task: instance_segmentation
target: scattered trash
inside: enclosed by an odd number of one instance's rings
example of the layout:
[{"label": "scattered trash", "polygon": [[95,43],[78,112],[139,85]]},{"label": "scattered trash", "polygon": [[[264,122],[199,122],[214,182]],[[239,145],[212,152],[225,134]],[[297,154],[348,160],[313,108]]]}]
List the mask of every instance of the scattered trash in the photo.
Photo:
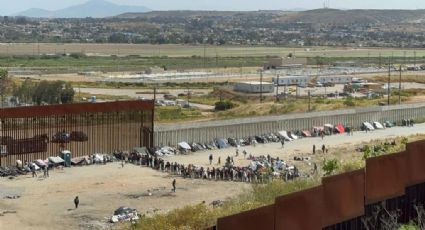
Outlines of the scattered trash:
[{"label": "scattered trash", "polygon": [[121,207],[114,211],[114,215],[110,219],[112,223],[114,223],[126,221],[131,221],[138,220],[139,218],[137,210],[127,207]]}]

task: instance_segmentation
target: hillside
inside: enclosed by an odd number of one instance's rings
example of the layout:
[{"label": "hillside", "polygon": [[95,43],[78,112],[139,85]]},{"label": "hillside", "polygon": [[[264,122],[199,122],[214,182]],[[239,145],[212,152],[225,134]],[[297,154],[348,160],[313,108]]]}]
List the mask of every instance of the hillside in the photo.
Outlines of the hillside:
[{"label": "hillside", "polygon": [[60,10],[52,11],[42,9],[34,8],[21,12],[17,13],[16,16],[22,16],[38,18],[83,18],[87,17],[100,18],[112,16],[120,14],[127,12],[146,12],[151,10],[147,8],[142,6],[133,6],[119,5],[103,0],[90,0],[85,3],[78,5],[71,6]]}]

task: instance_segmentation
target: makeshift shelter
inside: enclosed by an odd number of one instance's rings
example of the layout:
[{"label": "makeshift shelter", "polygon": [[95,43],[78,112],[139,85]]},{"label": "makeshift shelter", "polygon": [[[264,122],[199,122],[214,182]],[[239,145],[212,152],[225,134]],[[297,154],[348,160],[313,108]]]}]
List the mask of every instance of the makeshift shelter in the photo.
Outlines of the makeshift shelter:
[{"label": "makeshift shelter", "polygon": [[47,165],[43,160],[39,159],[40,160],[37,160],[34,162],[37,166],[42,167],[48,166]]},{"label": "makeshift shelter", "polygon": [[298,138],[299,137],[292,132],[287,133],[289,134],[289,135],[292,139],[297,140]]},{"label": "makeshift shelter", "polygon": [[371,130],[375,130],[375,128],[368,122],[363,122],[363,124],[362,124],[364,129]]},{"label": "makeshift shelter", "polygon": [[373,124],[374,128],[379,129],[384,129],[384,127],[381,123],[377,122],[373,122]]},{"label": "makeshift shelter", "polygon": [[216,138],[216,143],[219,149],[226,148],[228,147],[227,141],[226,139],[218,138],[217,140]]},{"label": "makeshift shelter", "polygon": [[289,138],[287,131],[286,131],[282,130],[284,131],[279,131],[278,134],[287,141],[292,141],[293,140],[290,136]]},{"label": "makeshift shelter", "polygon": [[50,157],[48,158],[49,162],[50,163],[54,165],[54,166],[62,164],[65,162],[62,158],[58,157]]},{"label": "makeshift shelter", "polygon": [[190,145],[186,142],[181,142],[179,143],[178,144],[179,148],[182,149],[187,150],[191,150],[191,149]]},{"label": "makeshift shelter", "polygon": [[310,132],[311,131],[305,130],[303,131],[302,132],[303,136],[306,137],[311,137],[312,136]]},{"label": "makeshift shelter", "polygon": [[71,164],[74,165],[81,165],[88,164],[89,162],[88,157],[84,156],[85,157],[80,157],[72,158],[71,160]]},{"label": "makeshift shelter", "polygon": [[345,129],[343,125],[341,124],[339,124],[335,126],[335,130],[339,133],[341,134],[345,132]]},{"label": "makeshift shelter", "polygon": [[133,147],[133,152],[140,153],[138,154],[143,154],[147,153],[147,148],[145,147],[135,147],[134,149]]}]

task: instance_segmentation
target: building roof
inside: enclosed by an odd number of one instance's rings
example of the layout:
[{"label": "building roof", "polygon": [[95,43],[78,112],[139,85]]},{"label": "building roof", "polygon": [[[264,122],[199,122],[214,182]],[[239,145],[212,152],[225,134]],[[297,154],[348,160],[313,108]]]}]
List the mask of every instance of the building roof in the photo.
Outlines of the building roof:
[{"label": "building roof", "polygon": [[242,84],[257,85],[262,85],[260,84],[265,85],[269,85],[273,84],[269,82],[265,82],[263,81],[262,83],[258,81],[251,81],[249,82],[239,82],[237,83]]}]

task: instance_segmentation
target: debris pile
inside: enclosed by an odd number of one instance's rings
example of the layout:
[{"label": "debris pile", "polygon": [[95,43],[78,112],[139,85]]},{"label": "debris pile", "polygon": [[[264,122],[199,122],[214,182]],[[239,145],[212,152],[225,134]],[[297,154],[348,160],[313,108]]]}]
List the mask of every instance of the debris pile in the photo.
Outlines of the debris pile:
[{"label": "debris pile", "polygon": [[114,223],[127,221],[131,221],[138,220],[139,218],[137,210],[127,207],[121,207],[116,210],[115,210],[114,214],[111,218],[111,222]]}]

